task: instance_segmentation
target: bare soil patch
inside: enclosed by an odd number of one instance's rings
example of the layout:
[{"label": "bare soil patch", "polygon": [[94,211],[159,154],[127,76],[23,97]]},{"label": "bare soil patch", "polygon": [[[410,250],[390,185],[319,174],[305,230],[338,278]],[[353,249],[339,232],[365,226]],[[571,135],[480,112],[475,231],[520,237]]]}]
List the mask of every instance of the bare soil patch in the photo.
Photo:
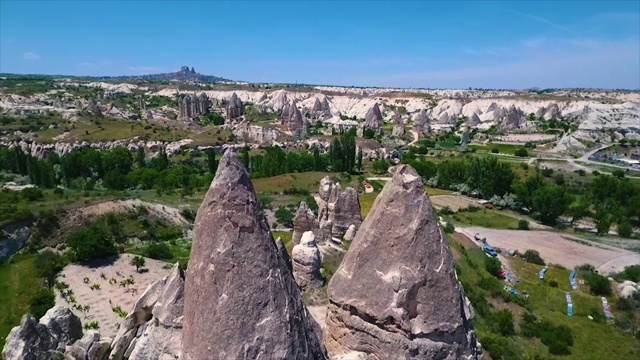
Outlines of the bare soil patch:
[{"label": "bare soil patch", "polygon": [[583,240],[571,239],[566,235],[559,233],[547,231],[531,231],[503,230],[474,227],[460,228],[456,229],[471,238],[477,233],[486,238],[488,243],[497,248],[517,250],[522,253],[529,249],[538,251],[547,264],[558,264],[568,268],[572,268],[587,263],[591,264],[602,273],[608,273],[621,271],[626,266],[640,263],[640,254],[608,246],[599,245]]},{"label": "bare soil patch", "polygon": [[[70,307],[74,313],[79,316],[84,324],[94,321],[98,321],[100,334],[106,337],[113,337],[117,332],[119,324],[123,319],[113,311],[112,307],[120,306],[123,311],[130,311],[134,303],[147,288],[151,284],[169,273],[170,268],[165,268],[169,263],[147,258],[142,273],[137,273],[135,267],[129,264],[134,255],[124,254],[110,262],[103,260],[86,265],[72,264],[67,266],[58,276],[57,281],[67,283],[72,291],[78,305],[87,305],[91,308],[85,314],[74,307],[56,291],[56,305]],[[120,282],[128,278],[133,278],[135,283],[127,288],[120,286]],[[92,284],[98,284],[101,288],[92,290]]]}]

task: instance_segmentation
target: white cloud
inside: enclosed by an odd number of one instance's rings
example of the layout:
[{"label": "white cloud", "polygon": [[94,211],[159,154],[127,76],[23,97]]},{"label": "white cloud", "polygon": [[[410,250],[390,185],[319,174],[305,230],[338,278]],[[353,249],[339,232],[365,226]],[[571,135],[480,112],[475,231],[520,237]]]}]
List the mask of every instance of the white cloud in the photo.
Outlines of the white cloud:
[{"label": "white cloud", "polygon": [[78,65],[87,67],[91,67],[95,66],[95,64],[90,62],[81,62],[83,63],[79,63]]},{"label": "white cloud", "polygon": [[27,60],[32,60],[39,59],[40,57],[40,55],[36,53],[32,52],[27,52],[23,54],[23,58]]}]

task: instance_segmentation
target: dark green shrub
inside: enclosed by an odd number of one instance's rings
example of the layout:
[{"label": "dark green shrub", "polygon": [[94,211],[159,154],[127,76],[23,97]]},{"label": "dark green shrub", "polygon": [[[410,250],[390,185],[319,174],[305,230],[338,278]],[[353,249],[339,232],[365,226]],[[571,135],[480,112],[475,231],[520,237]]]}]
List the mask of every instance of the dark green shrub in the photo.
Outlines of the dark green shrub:
[{"label": "dark green shrub", "polygon": [[174,255],[170,248],[166,243],[160,242],[155,242],[145,246],[144,253],[146,257],[158,260],[168,260],[172,259]]},{"label": "dark green shrub", "polygon": [[524,148],[520,148],[516,150],[514,154],[519,157],[527,157],[528,155],[528,151]]},{"label": "dark green shrub", "polygon": [[46,250],[40,253],[39,253],[35,261],[36,270],[39,276],[45,279],[49,288],[53,287],[55,280],[56,275],[63,269],[66,264],[66,259],[62,256],[50,250]]},{"label": "dark green shrub", "polygon": [[619,224],[618,223],[617,231],[619,236],[626,238],[631,238],[633,233],[633,229],[631,223],[627,221],[624,221]]},{"label": "dark green shrub", "polygon": [[502,269],[502,267],[501,263],[497,258],[489,256],[485,258],[485,269],[492,275],[497,277],[498,276],[498,272]]},{"label": "dark green shrub", "polygon": [[518,229],[521,230],[529,230],[529,223],[528,221],[524,219],[520,219],[518,222]]},{"label": "dark green shrub", "polygon": [[24,188],[21,192],[21,194],[26,200],[30,201],[34,201],[42,199],[44,195],[42,191],[36,187],[28,187],[30,188]]},{"label": "dark green shrub", "polygon": [[30,313],[37,319],[38,319],[45,315],[46,312],[55,305],[55,296],[52,290],[46,289],[41,289],[34,297],[30,303]]},{"label": "dark green shrub", "polygon": [[523,254],[523,259],[528,262],[540,265],[545,265],[545,264],[544,260],[540,257],[540,255],[538,251],[529,249]]},{"label": "dark green shrub", "polygon": [[555,288],[557,288],[559,284],[558,283],[557,281],[553,280],[552,279],[549,283],[549,286]]},{"label": "dark green shrub", "polygon": [[450,234],[454,232],[455,231],[455,227],[452,223],[448,222],[447,222],[443,229],[444,232],[448,234]]},{"label": "dark green shrub", "polygon": [[590,289],[590,292],[594,295],[602,296],[606,296],[611,295],[612,291],[611,285],[607,277],[598,274],[594,272],[583,272],[583,277]]},{"label": "dark green shrub", "polygon": [[512,313],[509,310],[503,309],[492,314],[490,318],[490,324],[492,331],[499,334],[503,336],[510,336],[515,335],[515,331],[514,326]]}]

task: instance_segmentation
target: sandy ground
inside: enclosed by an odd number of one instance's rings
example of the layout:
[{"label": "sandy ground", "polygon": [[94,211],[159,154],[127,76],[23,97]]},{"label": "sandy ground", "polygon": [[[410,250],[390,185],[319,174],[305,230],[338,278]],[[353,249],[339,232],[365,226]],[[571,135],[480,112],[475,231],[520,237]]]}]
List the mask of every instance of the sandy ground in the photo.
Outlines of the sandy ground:
[{"label": "sandy ground", "polygon": [[470,205],[477,206],[481,206],[476,199],[470,198],[465,196],[455,195],[437,195],[435,196],[430,196],[430,200],[435,208],[440,209],[449,206],[452,211],[457,211],[461,208],[466,208]]},{"label": "sandy ground", "polygon": [[568,268],[572,268],[587,263],[592,264],[602,273],[620,272],[625,266],[640,264],[640,254],[600,244],[595,245],[587,241],[575,238],[573,239],[582,241],[580,242],[570,240],[570,236],[558,233],[546,231],[523,231],[490,229],[478,227],[461,228],[455,229],[473,239],[476,233],[487,238],[487,242],[497,248],[517,250],[522,253],[529,249],[537,250],[546,263],[559,264]]},{"label": "sandy ground", "polygon": [[[169,273],[170,268],[164,269],[168,263],[147,258],[143,272],[137,273],[134,266],[129,264],[134,255],[128,254],[120,255],[112,264],[103,264],[97,263],[87,266],[72,264],[67,266],[58,277],[58,281],[67,283],[75,296],[77,304],[90,306],[90,310],[85,314],[74,308],[56,291],[56,305],[67,306],[73,310],[82,320],[83,324],[98,320],[100,333],[107,337],[113,337],[117,333],[118,325],[123,319],[112,311],[112,306],[119,306],[125,311],[129,312],[135,302],[146,289],[148,285],[160,279]],[[135,283],[127,289],[119,285],[120,281],[133,276]],[[91,290],[91,284],[100,284],[100,290]],[[119,282],[114,285],[108,282],[112,278]],[[85,277],[89,279],[88,283],[84,282]],[[105,275],[106,279],[101,278],[101,274]]]}]

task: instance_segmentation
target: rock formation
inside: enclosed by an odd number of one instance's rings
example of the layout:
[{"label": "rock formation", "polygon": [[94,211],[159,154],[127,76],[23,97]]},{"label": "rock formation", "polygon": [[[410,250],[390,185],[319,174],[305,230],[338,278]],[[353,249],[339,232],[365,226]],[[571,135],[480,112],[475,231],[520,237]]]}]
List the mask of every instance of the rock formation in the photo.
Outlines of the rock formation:
[{"label": "rock formation", "polygon": [[208,113],[210,108],[210,101],[207,95],[203,93],[198,97],[194,92],[193,94],[187,95],[179,96],[178,101],[178,113],[179,111],[178,119],[184,121],[192,120],[200,116],[204,115]]},{"label": "rock formation", "polygon": [[[82,325],[80,320],[69,308],[56,306],[48,311],[39,321],[29,314],[24,315],[19,326],[13,328],[7,337],[5,345],[1,355],[6,360],[34,360],[49,359],[56,351],[60,357],[64,352],[67,345],[70,345],[82,337]],[[5,312],[11,309],[4,309]]]},{"label": "rock formation", "polygon": [[467,123],[470,127],[474,127],[480,124],[481,123],[481,119],[479,117],[477,113],[474,113],[468,118]]},{"label": "rock formation", "polygon": [[524,117],[523,111],[515,107],[515,105],[511,105],[507,110],[500,114],[501,115],[498,119],[500,129],[505,130],[514,130],[519,128],[521,121]]},{"label": "rock formation", "polygon": [[285,262],[279,254],[265,218],[260,208],[247,171],[229,149],[221,159],[216,175],[197,214],[195,222],[194,239],[185,287],[184,325],[181,360],[208,359],[325,359],[324,351],[316,332],[317,325],[303,305],[300,293],[294,279]]},{"label": "rock formation", "polygon": [[358,354],[368,359],[476,359],[476,339],[470,319],[471,313],[456,277],[449,247],[441,232],[431,203],[424,190],[421,178],[414,169],[406,165],[395,168],[393,179],[387,183],[374,203],[371,211],[358,231],[340,266],[330,281],[328,288],[329,303],[325,341],[329,354],[336,357],[347,354]]},{"label": "rock formation", "polygon": [[65,351],[65,359],[82,360],[103,360],[108,354],[111,342],[111,339],[107,338],[101,338],[100,333],[95,330],[89,330],[84,336]]},{"label": "rock formation", "polygon": [[357,231],[356,226],[353,224],[351,224],[345,233],[343,240],[350,242],[354,239]]},{"label": "rock formation", "polygon": [[241,116],[244,115],[244,106],[242,102],[235,92],[233,93],[227,105],[226,110],[226,116],[228,120],[232,120]]},{"label": "rock formation", "polygon": [[309,131],[309,125],[307,120],[303,116],[296,104],[295,101],[292,101],[286,105],[282,112],[281,120],[281,124],[285,126],[290,131],[296,134],[301,135],[308,135]]},{"label": "rock formation", "polygon": [[321,258],[320,253],[316,245],[314,232],[308,231],[303,234],[299,244],[298,244],[293,247],[291,258],[293,269],[293,274],[297,284],[301,289],[312,288],[320,288],[323,286],[324,282],[320,269],[321,265]]},{"label": "rock formation", "polygon": [[87,111],[95,116],[102,116],[102,112],[96,100],[92,98],[88,100],[87,107]]},{"label": "rock formation", "polygon": [[321,242],[329,241],[333,238],[342,239],[350,226],[353,225],[358,228],[362,221],[361,210],[357,191],[350,187],[346,188],[343,192],[339,183],[335,183],[328,175],[321,180],[319,191],[320,200],[318,204],[320,236]]},{"label": "rock formation", "polygon": [[330,105],[326,97],[325,96],[321,102],[317,97],[315,100],[312,110],[312,115],[317,118],[326,119],[328,119],[332,117],[332,115]]},{"label": "rock formation", "polygon": [[392,131],[392,136],[397,137],[402,137],[405,133],[404,123],[402,119],[402,117],[398,110],[395,111],[393,122],[394,120],[394,125]]},{"label": "rock formation", "polygon": [[181,348],[183,320],[184,296],[184,273],[176,263],[168,276],[150,285],[136,302],[131,310],[120,326],[119,330],[111,345],[110,360],[130,359],[128,360],[173,359],[179,357]]},{"label": "rock formation", "polygon": [[311,209],[310,209],[305,201],[302,201],[294,217],[293,222],[293,231],[292,240],[294,245],[297,245],[300,241],[302,234],[308,231],[312,231],[317,234],[319,228],[318,221],[315,215]]},{"label": "rock formation", "polygon": [[365,122],[364,127],[373,130],[377,133],[381,132],[382,122],[382,115],[379,107],[377,103],[375,103],[374,106],[369,109],[365,116]]},{"label": "rock formation", "polygon": [[424,109],[422,109],[416,116],[413,121],[413,130],[417,131],[420,136],[425,136],[431,132],[430,121]]}]

